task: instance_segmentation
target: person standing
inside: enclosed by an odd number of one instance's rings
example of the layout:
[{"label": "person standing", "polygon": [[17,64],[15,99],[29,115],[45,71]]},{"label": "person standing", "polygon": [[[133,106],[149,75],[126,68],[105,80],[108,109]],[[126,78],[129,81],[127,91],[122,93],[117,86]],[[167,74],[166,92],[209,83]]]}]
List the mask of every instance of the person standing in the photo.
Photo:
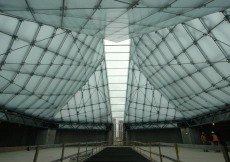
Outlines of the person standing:
[{"label": "person standing", "polygon": [[[202,132],[201,136],[201,140],[203,144],[203,145],[207,145],[208,143],[207,139],[204,132]],[[203,149],[204,152],[210,152],[206,149]]]},{"label": "person standing", "polygon": [[213,145],[218,146],[218,142],[219,140],[217,136],[213,130],[211,133],[211,140],[213,143]]},{"label": "person standing", "polygon": [[[217,135],[216,135],[214,131],[212,131],[211,134],[211,140],[214,146],[218,146],[219,140]],[[219,152],[217,149],[216,152]]]}]

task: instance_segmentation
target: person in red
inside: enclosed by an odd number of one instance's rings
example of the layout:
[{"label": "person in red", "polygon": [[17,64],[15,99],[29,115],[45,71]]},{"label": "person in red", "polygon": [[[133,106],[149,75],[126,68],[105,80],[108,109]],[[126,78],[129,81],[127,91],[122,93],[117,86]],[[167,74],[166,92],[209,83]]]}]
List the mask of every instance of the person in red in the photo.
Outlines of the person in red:
[{"label": "person in red", "polygon": [[[202,140],[203,145],[207,145],[208,143],[207,139],[204,132],[202,132],[201,138],[201,142]],[[202,150],[205,152],[210,152],[206,149]]]}]

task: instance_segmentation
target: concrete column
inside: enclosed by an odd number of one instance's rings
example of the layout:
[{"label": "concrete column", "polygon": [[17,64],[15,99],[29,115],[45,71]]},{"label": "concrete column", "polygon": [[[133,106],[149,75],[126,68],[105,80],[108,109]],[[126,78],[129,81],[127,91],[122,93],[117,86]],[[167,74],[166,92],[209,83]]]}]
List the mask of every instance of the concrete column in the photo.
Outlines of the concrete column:
[{"label": "concrete column", "polygon": [[54,130],[48,129],[47,139],[46,140],[46,144],[54,144],[56,135],[56,130]]},{"label": "concrete column", "polygon": [[108,139],[109,145],[112,145],[113,143],[113,132],[112,131],[108,131]]},{"label": "concrete column", "polygon": [[126,129],[126,142],[127,144],[130,140],[129,137],[129,133]]},{"label": "concrete column", "polygon": [[36,142],[37,145],[41,145],[54,144],[55,140],[56,132],[56,130],[46,129],[44,130],[42,130],[38,131],[37,135]]},{"label": "concrete column", "polygon": [[200,137],[201,136],[200,131],[198,128],[181,128],[181,133],[182,139],[184,144],[200,144],[202,143]]}]

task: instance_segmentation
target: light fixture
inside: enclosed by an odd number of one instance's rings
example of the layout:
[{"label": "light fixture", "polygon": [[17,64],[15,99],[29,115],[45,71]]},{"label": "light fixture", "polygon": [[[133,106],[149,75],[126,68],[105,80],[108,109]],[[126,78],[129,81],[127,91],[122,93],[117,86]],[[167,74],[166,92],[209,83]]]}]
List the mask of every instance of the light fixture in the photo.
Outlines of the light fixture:
[{"label": "light fixture", "polygon": [[215,123],[212,123],[212,125],[215,125]]}]

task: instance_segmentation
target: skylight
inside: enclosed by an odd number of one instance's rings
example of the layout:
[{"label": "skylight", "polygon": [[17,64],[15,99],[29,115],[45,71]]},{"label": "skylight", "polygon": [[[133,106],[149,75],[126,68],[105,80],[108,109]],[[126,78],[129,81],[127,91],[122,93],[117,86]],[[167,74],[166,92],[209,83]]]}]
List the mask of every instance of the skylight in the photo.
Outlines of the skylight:
[{"label": "skylight", "polygon": [[120,120],[124,120],[124,114],[126,99],[127,82],[128,72],[129,61],[130,49],[130,40],[126,40],[118,43],[116,43],[106,40],[104,40],[105,55],[107,72],[108,77],[108,81],[110,97],[111,109],[113,119],[114,118],[116,118],[116,121]]}]

